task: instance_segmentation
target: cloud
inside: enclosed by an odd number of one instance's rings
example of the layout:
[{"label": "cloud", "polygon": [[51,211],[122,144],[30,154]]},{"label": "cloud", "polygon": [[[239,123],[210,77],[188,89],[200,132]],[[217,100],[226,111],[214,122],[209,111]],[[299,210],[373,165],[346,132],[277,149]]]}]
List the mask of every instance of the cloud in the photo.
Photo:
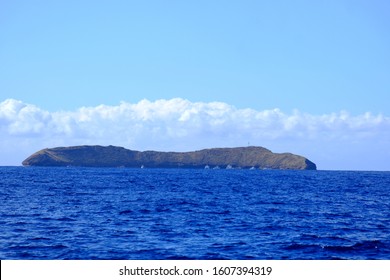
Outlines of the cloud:
[{"label": "cloud", "polygon": [[378,140],[390,143],[390,117],[368,113],[356,116],[352,116],[346,112],[333,113],[321,115],[313,115],[298,111],[287,114],[278,109],[259,111],[251,109],[238,109],[231,105],[219,102],[204,103],[175,98],[177,99],[151,101],[143,100],[135,104],[123,102],[116,106],[101,105],[94,107],[83,107],[73,111],[64,111],[50,112],[33,105],[12,99],[8,99],[0,103],[0,131],[3,136],[3,143],[25,143],[26,149],[32,149],[63,145],[86,144],[118,145],[133,149],[186,150],[220,146],[244,146],[249,142],[254,145],[272,145],[283,148],[283,143],[298,143],[303,142],[322,143],[336,141],[360,141],[370,143]]},{"label": "cloud", "polygon": [[249,137],[261,139],[298,138],[335,137],[354,137],[372,136],[390,128],[390,118],[379,115],[366,114],[358,116],[351,116],[346,112],[335,113],[317,116],[295,111],[291,114],[284,113],[278,109],[259,111],[248,109],[238,109],[233,106],[221,102],[203,103],[199,102],[193,103],[187,100],[176,98],[177,99],[152,101],[144,100],[134,104],[123,102],[117,106],[110,106],[102,105],[95,107],[83,107],[71,112],[48,112],[37,107],[17,100],[9,99],[0,104],[0,121],[1,129],[10,135],[30,137],[39,135],[43,137],[74,137],[83,138],[98,137],[97,140],[109,139],[113,137],[118,138],[135,139],[144,134],[170,139],[185,138],[196,135],[204,135],[219,137],[233,136],[238,137],[243,134]]},{"label": "cloud", "polygon": [[33,105],[24,104],[23,102],[11,99],[8,99],[1,103],[0,104],[0,123],[3,134],[5,132],[11,135],[27,135],[31,136],[35,134],[39,134],[44,128],[47,124],[50,118],[50,114],[41,110],[37,107]]}]

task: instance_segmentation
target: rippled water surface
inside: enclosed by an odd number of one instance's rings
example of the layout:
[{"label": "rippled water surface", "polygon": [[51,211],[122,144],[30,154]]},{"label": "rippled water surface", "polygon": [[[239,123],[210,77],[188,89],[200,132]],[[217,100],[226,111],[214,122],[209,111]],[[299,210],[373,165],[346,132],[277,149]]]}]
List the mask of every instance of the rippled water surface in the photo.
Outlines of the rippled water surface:
[{"label": "rippled water surface", "polygon": [[0,167],[0,259],[390,259],[390,172],[347,172],[323,171],[229,170],[70,168],[42,168]]}]

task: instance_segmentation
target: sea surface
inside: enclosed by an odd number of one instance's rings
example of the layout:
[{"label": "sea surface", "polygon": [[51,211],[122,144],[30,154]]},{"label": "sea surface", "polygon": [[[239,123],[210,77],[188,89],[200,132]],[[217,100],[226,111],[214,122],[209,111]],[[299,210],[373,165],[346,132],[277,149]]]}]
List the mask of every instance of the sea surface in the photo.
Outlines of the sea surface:
[{"label": "sea surface", "polygon": [[390,172],[295,171],[269,170],[221,170],[100,168],[0,167],[0,259],[236,259],[390,259]]}]

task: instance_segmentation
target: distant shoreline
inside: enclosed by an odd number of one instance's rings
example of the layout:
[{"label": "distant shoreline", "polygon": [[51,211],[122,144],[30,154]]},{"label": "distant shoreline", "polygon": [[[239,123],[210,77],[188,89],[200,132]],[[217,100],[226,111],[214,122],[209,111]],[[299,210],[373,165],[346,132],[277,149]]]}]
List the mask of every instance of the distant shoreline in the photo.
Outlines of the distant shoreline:
[{"label": "distant shoreline", "polygon": [[188,152],[169,152],[147,151],[141,152],[114,146],[71,146],[69,147],[60,147],[40,150],[32,155],[22,162],[22,166],[70,166],[93,167],[164,168],[194,168],[199,169],[203,168],[218,169],[265,169],[308,170],[316,170],[316,164],[304,157],[289,153],[274,153],[265,148],[256,146],[229,148],[214,148]]}]

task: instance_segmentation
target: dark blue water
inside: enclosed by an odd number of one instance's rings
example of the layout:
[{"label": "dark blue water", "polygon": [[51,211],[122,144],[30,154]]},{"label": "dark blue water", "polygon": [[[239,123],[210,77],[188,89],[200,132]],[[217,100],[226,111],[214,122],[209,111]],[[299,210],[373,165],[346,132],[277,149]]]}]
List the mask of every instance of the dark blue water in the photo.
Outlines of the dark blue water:
[{"label": "dark blue water", "polygon": [[0,167],[0,259],[390,259],[390,172],[367,172],[224,170],[69,168],[42,168]]}]

